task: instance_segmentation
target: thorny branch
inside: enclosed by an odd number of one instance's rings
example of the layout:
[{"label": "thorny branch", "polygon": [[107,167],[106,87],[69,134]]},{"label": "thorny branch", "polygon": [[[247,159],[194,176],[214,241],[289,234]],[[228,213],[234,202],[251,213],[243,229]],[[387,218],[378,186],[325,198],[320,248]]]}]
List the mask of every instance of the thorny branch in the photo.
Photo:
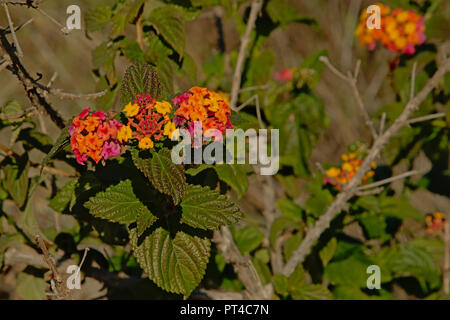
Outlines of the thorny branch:
[{"label": "thorny branch", "polygon": [[[294,252],[289,260],[286,264],[283,270],[283,274],[287,276],[291,275],[299,263],[303,262],[320,236],[329,226],[331,222],[343,209],[348,201],[359,191],[358,188],[361,184],[363,177],[370,168],[371,162],[377,158],[381,151],[391,138],[398,133],[401,128],[407,125],[410,117],[413,113],[425,99],[428,94],[437,86],[439,81],[446,73],[450,71],[450,59],[447,58],[421,91],[412,99],[408,102],[400,116],[395,121],[384,133],[379,135],[375,140],[365,159],[353,178],[341,191],[333,202],[308,233],[300,245]],[[330,67],[332,64],[326,64]],[[321,60],[326,62],[326,59]]]}]

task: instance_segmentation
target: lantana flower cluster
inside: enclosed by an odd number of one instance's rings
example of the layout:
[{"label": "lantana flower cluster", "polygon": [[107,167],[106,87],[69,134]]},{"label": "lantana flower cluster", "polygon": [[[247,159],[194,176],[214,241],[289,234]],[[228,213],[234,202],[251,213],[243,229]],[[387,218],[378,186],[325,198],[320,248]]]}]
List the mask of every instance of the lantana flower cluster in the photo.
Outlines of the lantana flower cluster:
[{"label": "lantana flower cluster", "polygon": [[369,29],[366,22],[370,15],[364,10],[360,17],[360,23],[355,31],[355,35],[359,37],[361,45],[367,45],[370,50],[375,50],[377,40],[387,48],[392,51],[411,55],[415,53],[415,47],[424,43],[426,39],[425,32],[425,19],[413,10],[407,10],[398,8],[393,10],[389,7],[380,3],[375,4],[380,7],[380,17],[381,21],[380,28]]},{"label": "lantana flower cluster", "polygon": [[119,155],[121,151],[121,142],[117,139],[118,131],[122,129],[122,124],[118,121],[113,119],[114,113],[106,113],[103,111],[91,112],[89,107],[82,111],[79,115],[74,118],[69,128],[70,140],[72,149],[79,164],[84,165],[89,157],[97,163],[102,159],[106,160],[111,157],[115,157]]},{"label": "lantana flower cluster", "polygon": [[[347,184],[354,176],[359,169],[363,161],[358,155],[357,153],[346,153],[341,156],[342,161],[343,161],[340,167],[332,167],[326,170],[325,173],[326,174],[323,181],[324,184],[329,184],[335,186],[339,191],[341,188],[341,186]],[[369,179],[374,176],[375,172],[373,170],[369,170],[364,176],[362,182],[365,183]],[[372,162],[371,165],[372,169],[376,168],[375,162]]]},{"label": "lantana flower cluster", "polygon": [[148,94],[136,95],[136,99],[124,107],[123,112],[128,121],[119,132],[118,137],[119,141],[126,143],[130,140],[135,139],[138,141],[138,147],[141,149],[149,149],[154,147],[154,143],[163,140],[164,137],[170,136],[175,129],[175,125],[171,121],[170,116],[172,109],[172,105],[166,101],[157,101]]},{"label": "lantana flower cluster", "polygon": [[187,92],[173,99],[175,109],[173,121],[178,129],[187,129],[192,136],[194,136],[194,126],[195,122],[201,122],[202,128],[202,134],[210,138],[208,130],[215,129],[222,133],[227,129],[232,129],[233,127],[229,117],[231,113],[227,96],[223,94],[212,91],[206,88],[194,87]]},{"label": "lantana flower cluster", "polygon": [[[200,122],[202,126],[202,134],[208,137],[208,129],[217,129],[220,133],[233,128],[229,117],[231,112],[226,94],[217,93],[206,88],[193,87],[187,92],[173,99],[172,103],[167,101],[158,101],[149,94],[138,94],[135,99],[124,107],[119,117],[113,112],[107,113],[103,111],[91,112],[89,108],[84,109],[79,115],[74,118],[69,130],[71,146],[79,164],[84,165],[89,157],[98,163],[111,157],[119,156],[124,146],[133,144],[142,149],[150,149],[155,147],[155,143],[169,139],[181,129],[187,129],[192,136],[194,136],[194,122]],[[214,136],[214,142],[222,137]]]}]

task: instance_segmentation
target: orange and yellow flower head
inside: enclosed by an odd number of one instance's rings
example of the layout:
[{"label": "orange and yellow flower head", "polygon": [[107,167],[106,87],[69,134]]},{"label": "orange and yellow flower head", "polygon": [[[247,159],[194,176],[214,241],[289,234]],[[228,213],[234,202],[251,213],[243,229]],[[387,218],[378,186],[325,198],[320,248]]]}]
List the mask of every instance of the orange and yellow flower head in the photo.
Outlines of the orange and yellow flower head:
[{"label": "orange and yellow flower head", "polygon": [[[324,179],[323,183],[332,185],[336,187],[336,189],[340,190],[342,185],[347,184],[355,175],[358,171],[363,161],[357,153],[354,152],[341,155],[342,163],[340,167],[332,167],[326,170]],[[365,183],[369,179],[374,176],[375,172],[371,170],[364,175],[362,182]],[[372,169],[376,169],[376,165],[373,161],[371,164]]]},{"label": "orange and yellow flower head", "polygon": [[228,98],[225,94],[215,92],[206,88],[194,87],[186,93],[173,99],[174,109],[175,111],[173,121],[178,129],[186,128],[193,137],[194,133],[194,122],[201,122],[202,126],[202,133],[204,134],[211,129],[216,129],[222,133],[227,129],[232,129],[233,127],[229,117],[231,113]]},{"label": "orange and yellow flower head", "polygon": [[97,163],[103,159],[106,160],[111,157],[115,157],[120,155],[122,143],[117,138],[117,133],[122,129],[122,124],[113,118],[114,114],[101,111],[91,113],[89,108],[86,108],[77,116],[73,120],[69,130],[71,146],[74,153],[79,164],[84,165],[89,157]]},{"label": "orange and yellow flower head", "polygon": [[127,118],[127,125],[122,128],[118,136],[119,141],[123,141],[127,142],[130,140],[137,139],[139,149],[149,149],[154,147],[154,143],[165,138],[165,134],[169,130],[164,128],[171,123],[169,114],[172,112],[172,105],[166,101],[157,101],[148,94],[138,94],[133,102],[126,105],[122,111]]},{"label": "orange and yellow flower head", "polygon": [[367,45],[370,50],[374,50],[378,41],[388,49],[395,52],[412,55],[416,51],[415,47],[422,44],[426,41],[425,30],[425,19],[413,10],[397,9],[392,10],[387,6],[380,3],[376,3],[380,8],[381,21],[379,29],[371,29],[367,27],[367,21],[369,14],[364,10],[360,17],[360,22],[355,31],[355,35],[359,37],[361,45]]}]

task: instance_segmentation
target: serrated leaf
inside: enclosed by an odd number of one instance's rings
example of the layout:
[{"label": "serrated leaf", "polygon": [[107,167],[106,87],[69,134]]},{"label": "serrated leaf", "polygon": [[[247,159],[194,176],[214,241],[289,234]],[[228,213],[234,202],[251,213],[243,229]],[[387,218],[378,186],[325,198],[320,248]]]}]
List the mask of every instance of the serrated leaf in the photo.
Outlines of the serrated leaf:
[{"label": "serrated leaf", "polygon": [[78,179],[72,179],[72,180],[65,184],[61,190],[49,201],[49,206],[54,210],[58,212],[62,213],[71,202],[74,196],[75,190],[78,183]]},{"label": "serrated leaf", "polygon": [[171,158],[170,150],[163,149],[158,152],[152,150],[151,154],[152,158],[143,158],[139,156],[139,152],[136,150],[132,150],[132,157],[135,165],[152,183],[154,187],[162,193],[172,196],[175,206],[182,200],[186,187],[186,180],[183,166],[174,164]]},{"label": "serrated leaf", "polygon": [[145,63],[137,62],[128,68],[122,81],[121,87],[122,97],[122,102],[125,103],[132,102],[135,98],[137,94],[149,94],[156,99],[160,99],[164,94],[164,93],[158,73],[155,68]]},{"label": "serrated leaf", "polygon": [[399,276],[411,275],[417,278],[421,284],[423,289],[426,290],[426,287],[424,281],[428,281],[433,285],[439,284],[439,270],[431,254],[423,247],[414,243],[409,243],[408,245],[400,249],[394,254],[390,258],[387,264],[392,271]]},{"label": "serrated leaf", "polygon": [[181,204],[182,210],[182,215],[181,222],[189,225],[195,228],[207,229],[215,229],[223,225],[228,225],[238,221],[242,214],[238,206],[216,191],[209,188],[196,185],[188,185]]},{"label": "serrated leaf", "polygon": [[42,175],[42,173],[43,169],[54,156],[65,148],[70,145],[70,136],[69,131],[70,123],[73,121],[70,121],[68,125],[62,130],[57,140],[53,146],[48,154],[44,158],[41,166],[40,175]]},{"label": "serrated leaf", "polygon": [[141,212],[145,212],[142,214],[151,214],[148,208],[141,202],[139,200],[134,193],[131,180],[128,179],[123,181],[118,184],[108,188],[103,192],[98,192],[95,196],[90,198],[84,205],[87,209],[88,207],[90,213],[96,217],[119,223],[125,224],[135,222],[138,216]]},{"label": "serrated leaf", "polygon": [[137,220],[137,228],[138,236],[141,236],[155,221],[156,223],[157,218],[148,210],[143,210],[138,213]]},{"label": "serrated leaf", "polygon": [[185,24],[182,12],[175,6],[167,5],[156,8],[152,10],[149,16],[149,21],[154,28],[156,29],[157,33],[161,35],[180,56],[182,58],[184,53],[185,45]]},{"label": "serrated leaf", "polygon": [[162,228],[157,228],[154,232],[147,236],[140,242],[137,236],[136,229],[130,230],[130,236],[135,257],[140,265],[147,274],[149,278],[164,290],[189,296],[203,278],[209,258],[210,244],[210,240],[188,235],[182,232],[177,232],[175,238],[171,237],[170,233]]}]

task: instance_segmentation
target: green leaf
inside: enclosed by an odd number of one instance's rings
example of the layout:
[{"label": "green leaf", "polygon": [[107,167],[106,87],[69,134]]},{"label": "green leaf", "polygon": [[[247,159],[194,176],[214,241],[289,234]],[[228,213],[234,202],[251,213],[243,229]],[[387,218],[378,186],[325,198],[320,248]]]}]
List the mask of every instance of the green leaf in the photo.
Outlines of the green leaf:
[{"label": "green leaf", "polygon": [[331,292],[325,287],[321,285],[317,284],[312,284],[314,285],[306,285],[302,286],[291,292],[291,295],[293,299],[298,300],[329,300],[333,298]]},{"label": "green leaf", "polygon": [[156,223],[157,218],[148,210],[143,210],[138,213],[137,220],[137,228],[138,236],[141,236],[155,221]]},{"label": "green leaf", "polygon": [[233,228],[232,231],[233,237],[238,248],[243,255],[247,254],[259,247],[265,235],[255,227],[250,225],[242,228],[238,229]]},{"label": "green leaf", "polygon": [[302,218],[302,208],[291,200],[289,199],[279,199],[276,203],[277,205],[285,216],[295,221],[300,221]]},{"label": "green leaf", "polygon": [[296,78],[298,77],[297,83],[297,87],[300,88],[306,83],[310,89],[314,89],[321,79],[321,75],[326,65],[318,59],[322,56],[327,56],[326,50],[322,50],[315,53],[305,58],[299,66],[296,76]]},{"label": "green leaf", "polygon": [[145,63],[137,62],[129,67],[126,72],[121,85],[122,101],[124,103],[132,102],[135,98],[137,94],[150,94],[153,98],[158,99],[162,98],[165,94],[157,71],[151,66]]},{"label": "green leaf", "polygon": [[5,178],[4,182],[7,190],[12,198],[17,204],[21,208],[25,203],[27,198],[29,185],[29,180],[28,175],[29,165],[27,157],[22,157],[16,162],[12,162],[3,166],[3,170]]},{"label": "green leaf", "polygon": [[185,24],[182,12],[175,6],[169,5],[159,7],[151,11],[149,17],[149,21],[156,30],[158,34],[162,36],[180,56],[181,59],[184,53],[185,45]]},{"label": "green leaf", "polygon": [[107,188],[105,192],[98,192],[95,196],[90,198],[84,205],[87,209],[88,207],[90,213],[96,217],[119,223],[125,224],[135,222],[139,214],[151,215],[149,209],[141,202],[139,200],[134,193],[131,180],[129,179],[122,181],[118,184]]},{"label": "green leaf", "polygon": [[245,194],[248,189],[248,181],[247,174],[245,170],[243,165],[236,164],[232,165],[228,164],[221,164],[213,166],[218,175],[219,179],[225,182],[237,192],[241,196]]},{"label": "green leaf", "polygon": [[21,272],[17,277],[16,289],[19,296],[20,296],[24,299],[29,300],[46,300],[46,295],[45,291],[47,287],[47,284],[44,279],[36,277],[32,275],[25,273]]},{"label": "green leaf", "polygon": [[208,229],[215,229],[222,225],[229,225],[238,221],[242,214],[238,206],[216,191],[209,188],[196,185],[188,185],[181,203],[182,211],[182,215],[181,222],[189,225],[195,228]]},{"label": "green leaf", "polygon": [[179,203],[183,197],[186,187],[186,179],[183,165],[177,165],[172,162],[170,150],[163,149],[158,152],[152,150],[151,154],[152,158],[144,158],[140,156],[138,150],[133,150],[132,155],[133,161],[135,165],[152,183],[154,187],[162,193],[166,194],[171,196],[175,205]]},{"label": "green leaf", "polygon": [[366,287],[366,284],[368,276],[366,272],[368,266],[374,264],[370,257],[363,254],[363,253],[358,252],[343,260],[338,261],[329,263],[325,268],[324,275],[329,282],[335,285],[342,285],[358,287]]},{"label": "green leaf", "polygon": [[302,16],[296,12],[294,8],[290,4],[287,0],[271,0],[268,4],[266,9],[268,14],[272,21],[279,23],[283,26],[293,22],[303,22],[309,24],[317,25],[317,22],[312,18]]},{"label": "green leaf", "polygon": [[270,242],[272,246],[276,243],[275,242],[280,234],[281,234],[283,230],[293,226],[294,225],[295,227],[295,225],[291,219],[281,216],[283,217],[279,217],[274,220],[271,226],[270,235]]},{"label": "green leaf", "polygon": [[107,6],[100,6],[93,8],[88,11],[85,16],[85,22],[86,28],[88,32],[92,32],[101,30],[107,26],[111,22],[112,14],[112,10]]},{"label": "green leaf", "polygon": [[65,184],[63,188],[49,201],[49,206],[56,211],[62,213],[73,199],[75,195],[75,190],[78,184],[78,179],[73,179],[66,184]]},{"label": "green leaf", "polygon": [[390,269],[399,276],[411,275],[417,278],[421,284],[423,289],[426,290],[425,281],[428,281],[434,287],[438,285],[440,281],[439,276],[439,270],[431,254],[423,247],[414,243],[409,243],[406,247],[400,248],[396,253],[392,255],[388,263]]},{"label": "green leaf", "polygon": [[69,128],[72,121],[70,121],[68,125],[62,130],[58,138],[49,153],[45,156],[41,165],[40,175],[42,175],[43,168],[47,165],[52,158],[58,153],[68,146],[70,145],[70,141]]},{"label": "green leaf", "polygon": [[173,239],[169,232],[161,228],[157,228],[154,232],[142,239],[138,239],[135,229],[130,230],[130,236],[133,248],[134,254],[138,262],[151,280],[164,290],[189,296],[203,278],[209,258],[210,242],[208,239],[204,239],[181,232],[177,232]]},{"label": "green leaf", "polygon": [[424,222],[424,216],[421,212],[416,209],[406,200],[402,198],[393,197],[389,197],[381,201],[380,206],[380,213],[386,216],[395,217],[401,219],[410,218],[416,220],[420,222]]},{"label": "green leaf", "polygon": [[327,244],[319,253],[321,259],[324,267],[326,267],[333,257],[337,247],[337,242],[336,238],[332,238]]},{"label": "green leaf", "polygon": [[305,273],[302,264],[298,264],[293,273],[289,276],[288,281],[288,291],[290,292],[294,291],[305,284]]},{"label": "green leaf", "polygon": [[367,233],[367,234],[371,239],[376,238],[380,238],[388,234],[385,232],[387,225],[384,217],[378,214],[372,213],[367,213],[357,218],[360,222],[364,228]]},{"label": "green leaf", "polygon": [[332,201],[333,197],[329,190],[323,189],[319,183],[315,183],[308,186],[309,191],[311,191],[311,196],[307,199],[306,204],[306,212],[311,215],[318,217],[322,215]]},{"label": "green leaf", "polygon": [[276,274],[278,275],[274,275],[272,280],[273,282],[274,288],[277,293],[283,295],[287,295],[288,293],[288,281],[287,277],[281,274]]}]

